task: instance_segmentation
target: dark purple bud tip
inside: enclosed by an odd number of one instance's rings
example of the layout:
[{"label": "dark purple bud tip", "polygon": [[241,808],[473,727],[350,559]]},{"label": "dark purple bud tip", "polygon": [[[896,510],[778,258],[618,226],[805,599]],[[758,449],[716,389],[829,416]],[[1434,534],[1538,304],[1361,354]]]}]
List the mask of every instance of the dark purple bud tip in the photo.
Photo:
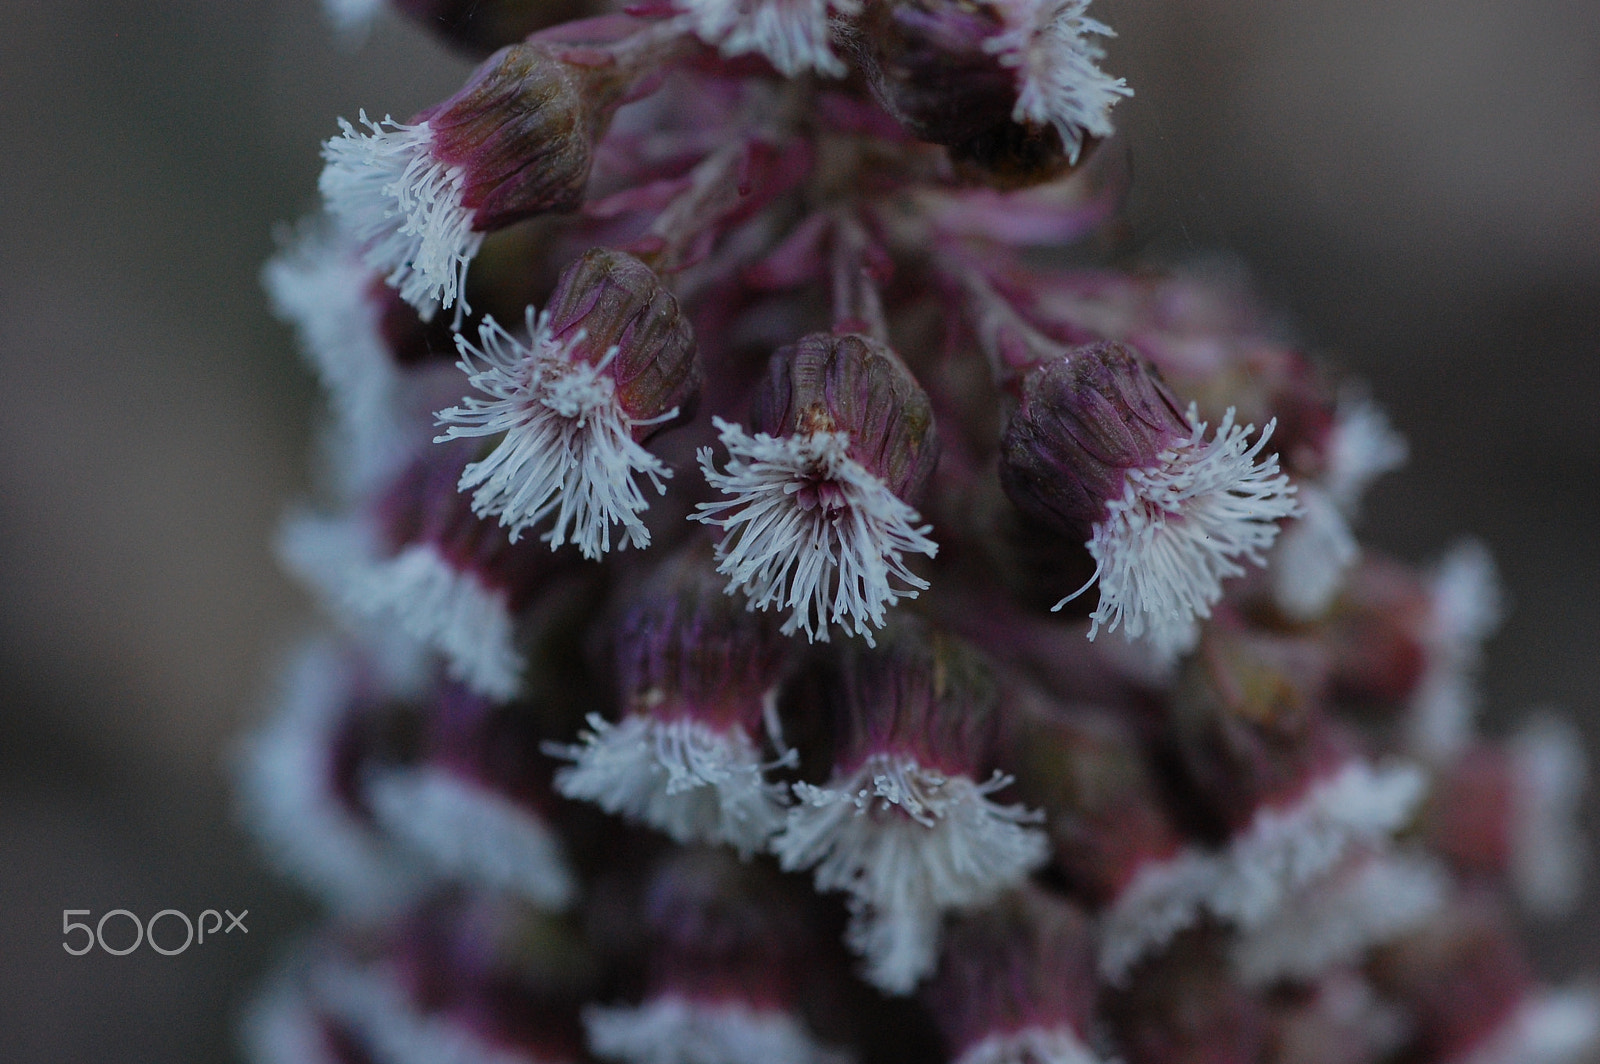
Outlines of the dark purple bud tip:
[{"label": "dark purple bud tip", "polygon": [[1002,445],[1000,480],[1015,505],[1071,538],[1088,539],[1092,525],[1106,518],[1108,502],[1122,497],[1128,470],[1156,466],[1160,455],[1193,432],[1172,395],[1133,350],[1112,341],[1083,347],[1060,359],[1037,366],[1024,380],[1021,404],[1006,431]]},{"label": "dark purple bud tip", "polygon": [[570,347],[572,360],[598,365],[610,359],[604,372],[614,381],[616,402],[632,421],[635,439],[643,441],[669,421],[689,417],[697,401],[703,376],[692,327],[673,296],[649,267],[628,253],[597,247],[588,251],[564,270],[547,307],[547,330],[550,341]]},{"label": "dark purple bud tip", "polygon": [[430,155],[447,166],[460,166],[465,174],[460,203],[470,212],[473,230],[488,232],[541,212],[573,210],[581,201],[592,162],[593,146],[609,116],[608,100],[596,93],[595,79],[587,69],[558,59],[547,46],[527,43],[505,47],[480,65],[467,83],[455,96],[417,116],[416,122],[426,121],[433,137]]},{"label": "dark purple bud tip", "polygon": [[[922,495],[937,463],[938,443],[931,403],[911,372],[889,347],[863,335],[816,333],[774,354],[754,408],[755,430],[777,436],[848,433],[848,455],[884,483],[896,497],[915,505]],[[802,507],[826,509],[842,501],[835,487],[820,482],[810,486]]]}]

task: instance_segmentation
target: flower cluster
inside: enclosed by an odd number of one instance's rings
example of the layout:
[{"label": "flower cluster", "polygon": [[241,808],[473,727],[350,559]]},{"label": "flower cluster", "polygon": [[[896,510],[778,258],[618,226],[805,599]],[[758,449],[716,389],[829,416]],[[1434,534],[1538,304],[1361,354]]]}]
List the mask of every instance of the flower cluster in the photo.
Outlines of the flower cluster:
[{"label": "flower cluster", "polygon": [[[272,859],[326,901],[333,920],[262,993],[245,1028],[257,1064],[899,1064],[1295,1063],[1574,1064],[1600,1034],[1597,1000],[1541,984],[1509,929],[1513,906],[1560,914],[1575,900],[1583,848],[1572,819],[1585,767],[1569,725],[1545,715],[1507,739],[1478,732],[1474,672],[1501,610],[1491,561],[1470,542],[1426,570],[1360,548],[1353,531],[1366,485],[1404,461],[1406,447],[1374,404],[1268,330],[1248,294],[1195,275],[1054,266],[1036,250],[1105,231],[1121,196],[1111,116],[1128,87],[1100,68],[1111,32],[1078,0],[665,0],[606,14],[587,3],[393,2],[482,61],[457,95],[404,121],[343,123],[324,148],[324,214],[295,229],[264,279],[330,397],[321,495],[285,520],[279,552],[335,622],[288,666],[277,708],[243,749],[241,804]],[[349,32],[383,5],[340,0],[329,13]]]}]

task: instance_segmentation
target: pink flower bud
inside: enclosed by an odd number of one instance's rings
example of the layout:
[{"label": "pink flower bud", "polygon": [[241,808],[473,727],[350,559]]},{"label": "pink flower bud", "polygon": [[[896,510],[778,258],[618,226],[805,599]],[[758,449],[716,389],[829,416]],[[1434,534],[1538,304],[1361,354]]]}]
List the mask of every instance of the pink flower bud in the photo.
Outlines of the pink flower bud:
[{"label": "pink flower bud", "polygon": [[1181,415],[1175,400],[1130,348],[1101,342],[1036,367],[1023,381],[1021,402],[1002,443],[1001,481],[1014,503],[1072,539],[1085,539],[1096,564],[1101,596],[1089,635],[1123,626],[1131,639],[1147,632],[1159,650],[1170,655],[1193,646],[1197,619],[1207,617],[1222,594],[1221,580],[1244,573],[1240,560],[1260,564],[1278,532],[1276,521],[1298,512],[1287,477],[1278,473],[1277,456],[1260,457],[1274,427],[1271,422],[1252,445],[1246,442],[1254,426],[1235,426],[1231,409],[1209,443],[1194,406]]},{"label": "pink flower bud", "polygon": [[592,163],[595,143],[633,87],[672,53],[672,35],[647,29],[629,39],[583,48],[539,40],[507,46],[484,62],[455,96],[419,113],[408,123],[361,121],[371,132],[363,132],[341,119],[342,135],[326,142],[323,153],[326,164],[319,185],[331,213],[367,245],[366,261],[416,307],[453,306],[461,295],[467,268],[487,233],[537,214],[572,210],[580,205]]},{"label": "pink flower bud", "polygon": [[462,472],[460,488],[473,491],[472,510],[481,517],[498,517],[515,542],[523,530],[554,514],[554,527],[540,536],[554,550],[570,540],[591,560],[611,550],[613,525],[622,525],[626,546],[647,547],[651,535],[639,516],[649,505],[635,478],[640,473],[662,494],[672,471],[640,445],[663,426],[684,416],[697,397],[701,376],[692,329],[650,268],[623,252],[594,248],[565,268],[544,314],[527,311],[528,341],[514,337],[490,318],[479,330],[479,347],[458,336],[462,369],[478,393],[437,415],[446,430],[435,442],[464,438],[502,436],[496,448]]}]

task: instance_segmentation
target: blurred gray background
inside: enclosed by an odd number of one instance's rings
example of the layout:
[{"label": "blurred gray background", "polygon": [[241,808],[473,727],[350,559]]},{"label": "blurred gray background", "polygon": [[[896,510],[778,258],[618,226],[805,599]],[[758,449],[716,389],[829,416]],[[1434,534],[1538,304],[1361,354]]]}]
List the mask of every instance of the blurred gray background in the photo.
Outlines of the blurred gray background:
[{"label": "blurred gray background", "polygon": [[[0,965],[0,1057],[37,1062],[186,1062],[230,1059],[232,1011],[310,907],[262,871],[231,822],[225,763],[240,728],[258,715],[266,670],[304,624],[308,606],[276,571],[267,546],[279,511],[305,487],[313,388],[256,284],[274,226],[314,206],[318,142],[359,107],[403,117],[452,91],[467,68],[406,24],[384,22],[360,50],[338,46],[311,0],[8,1],[0,18],[0,127],[8,143],[0,176]],[[1373,493],[1364,538],[1418,560],[1470,530],[1494,548],[1514,603],[1487,672],[1491,724],[1537,702],[1568,707],[1600,746],[1600,413],[1600,5],[1584,0],[1098,0],[1094,12],[1120,31],[1108,66],[1139,93],[1118,111],[1135,157],[1134,236],[1155,254],[1175,257],[1235,253],[1309,341],[1364,377],[1413,445],[1413,463]],[[181,955],[65,956],[60,910],[249,908],[249,929]],[[1600,931],[1592,889],[1584,918],[1536,932],[1545,968],[1557,976],[1597,965]]]}]

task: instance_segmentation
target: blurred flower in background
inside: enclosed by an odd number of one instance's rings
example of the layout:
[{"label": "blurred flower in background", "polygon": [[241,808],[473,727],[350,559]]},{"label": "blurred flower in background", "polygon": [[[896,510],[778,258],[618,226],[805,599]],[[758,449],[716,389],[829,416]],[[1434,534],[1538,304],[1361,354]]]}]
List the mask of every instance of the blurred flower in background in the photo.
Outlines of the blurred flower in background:
[{"label": "blurred flower in background", "polygon": [[[22,142],[9,169],[0,367],[8,404],[3,470],[3,728],[5,873],[0,1026],[29,1059],[216,1060],[232,1051],[232,1015],[287,933],[304,925],[305,903],[264,876],[228,817],[226,766],[243,723],[261,717],[261,676],[295,639],[308,608],[275,572],[269,549],[283,501],[303,494],[313,391],[257,286],[272,225],[307,208],[330,118],[376,102],[406,115],[453,94],[467,72],[402,20],[380,14],[354,54],[312,5],[156,3],[136,10],[71,2],[14,10],[0,51],[7,125]],[[1491,729],[1535,698],[1573,711],[1595,747],[1594,638],[1600,558],[1592,537],[1600,445],[1589,409],[1600,325],[1600,79],[1591,60],[1600,17],[1582,5],[1399,4],[1356,20],[1333,4],[1128,5],[1101,0],[1094,15],[1118,29],[1107,65],[1139,90],[1115,112],[1136,164],[1127,236],[1142,255],[1195,265],[1206,254],[1212,279],[1245,267],[1272,303],[1302,315],[1294,329],[1364,378],[1411,443],[1411,465],[1376,486],[1363,509],[1364,540],[1406,558],[1424,559],[1457,532],[1474,531],[1492,547],[1511,601],[1481,673]],[[58,909],[194,910],[250,907],[252,936],[176,956],[70,957],[59,951]],[[1600,952],[1592,892],[1583,916],[1542,938],[1544,970],[1563,976]],[[354,1016],[383,1016],[392,985],[326,977]],[[1340,990],[1281,1024],[1337,1024]],[[1209,944],[1173,953],[1171,979],[1194,979]],[[1537,734],[1485,779],[1540,759]],[[1499,931],[1469,911],[1455,918],[1490,949]],[[1250,964],[1271,966],[1270,927],[1262,927]],[[1397,955],[1387,967],[1399,994],[1415,963]],[[471,913],[437,916],[444,927],[483,926]],[[1382,873],[1353,863],[1350,891]]]}]

